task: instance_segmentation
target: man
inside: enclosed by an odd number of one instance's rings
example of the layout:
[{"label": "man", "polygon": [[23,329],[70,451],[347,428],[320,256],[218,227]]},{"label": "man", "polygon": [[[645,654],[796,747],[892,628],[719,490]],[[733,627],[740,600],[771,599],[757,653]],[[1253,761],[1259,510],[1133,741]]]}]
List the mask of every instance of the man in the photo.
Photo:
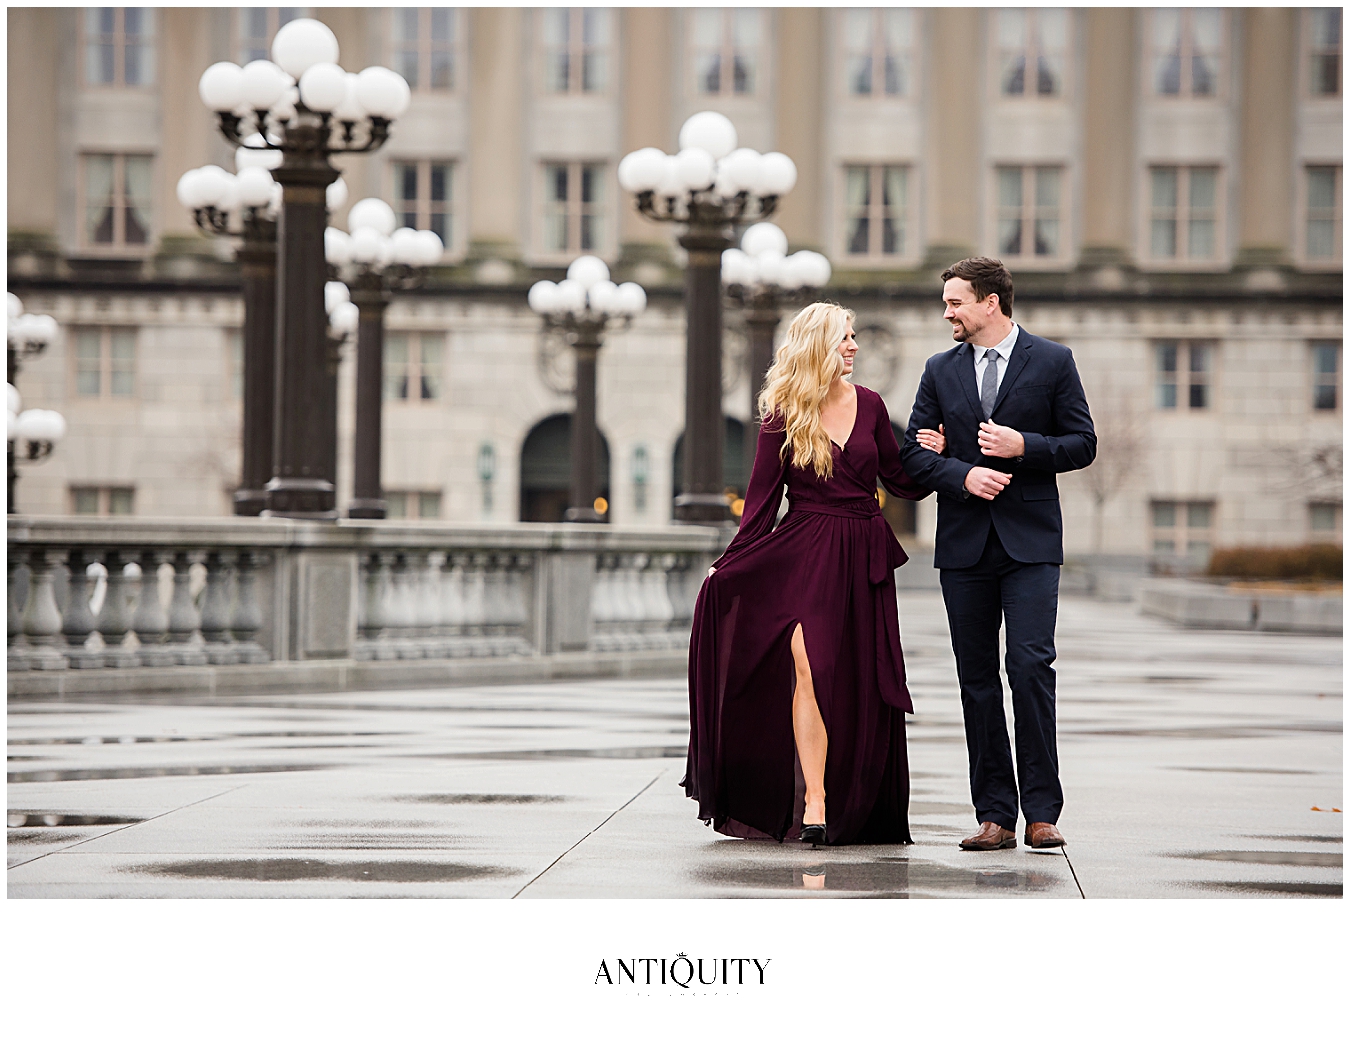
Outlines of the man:
[{"label": "man", "polygon": [[[1062,548],[1062,523],[1055,474],[1084,468],[1095,459],[1096,435],[1071,350],[1019,328],[1013,321],[1012,276],[999,260],[981,257],[962,260],[943,272],[945,315],[959,346],[927,360],[901,450],[904,467],[918,483],[939,492],[935,551],[958,670],[969,757],[971,793],[980,829],[959,845],[969,851],[1015,847],[1019,794],[1028,847],[1053,848],[1066,843],[1056,826],[1063,803],[1056,749],[1054,642]],[[1006,666],[1014,710],[1017,775],[1008,743],[998,657],[1000,620],[1008,622]],[[935,429],[946,434],[948,450],[941,456],[920,446],[917,435]]]}]

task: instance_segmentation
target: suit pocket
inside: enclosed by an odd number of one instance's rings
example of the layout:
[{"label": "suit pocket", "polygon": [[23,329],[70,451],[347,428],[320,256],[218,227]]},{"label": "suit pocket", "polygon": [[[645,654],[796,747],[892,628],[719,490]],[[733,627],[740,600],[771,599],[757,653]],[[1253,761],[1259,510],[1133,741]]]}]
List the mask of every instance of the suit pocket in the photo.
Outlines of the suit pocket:
[{"label": "suit pocket", "polygon": [[1014,388],[1014,394],[1038,394],[1044,396],[1049,394],[1053,388],[1050,384],[1033,384]]},{"label": "suit pocket", "polygon": [[1057,500],[1059,496],[1056,484],[1027,484],[1022,487],[1022,499],[1028,501]]}]

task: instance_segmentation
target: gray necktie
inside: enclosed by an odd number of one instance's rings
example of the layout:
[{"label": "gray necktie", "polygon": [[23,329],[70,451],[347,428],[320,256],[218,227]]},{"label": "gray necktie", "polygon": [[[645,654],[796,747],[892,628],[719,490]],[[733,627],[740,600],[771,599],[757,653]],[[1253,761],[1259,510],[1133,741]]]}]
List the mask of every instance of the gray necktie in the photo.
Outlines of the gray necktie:
[{"label": "gray necktie", "polygon": [[996,349],[990,348],[985,351],[984,357],[986,365],[981,386],[981,403],[985,421],[990,420],[994,408],[998,385],[998,377],[997,368],[998,354]]}]

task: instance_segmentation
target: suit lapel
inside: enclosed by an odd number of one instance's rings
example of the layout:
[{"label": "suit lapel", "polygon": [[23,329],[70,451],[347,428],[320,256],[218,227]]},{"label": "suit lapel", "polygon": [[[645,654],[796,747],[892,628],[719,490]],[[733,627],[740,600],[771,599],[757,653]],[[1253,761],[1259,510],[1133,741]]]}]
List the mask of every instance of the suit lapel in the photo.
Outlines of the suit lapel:
[{"label": "suit lapel", "polygon": [[980,403],[975,393],[975,374],[974,351],[969,343],[962,343],[954,357],[956,377],[959,382],[971,409],[978,418],[982,419],[983,415]]},{"label": "suit lapel", "polygon": [[1012,386],[1028,363],[1031,346],[1029,333],[1023,328],[1019,330],[1019,334],[1013,351],[1009,360],[1008,369],[1003,378],[994,406],[995,413],[1006,397]]}]

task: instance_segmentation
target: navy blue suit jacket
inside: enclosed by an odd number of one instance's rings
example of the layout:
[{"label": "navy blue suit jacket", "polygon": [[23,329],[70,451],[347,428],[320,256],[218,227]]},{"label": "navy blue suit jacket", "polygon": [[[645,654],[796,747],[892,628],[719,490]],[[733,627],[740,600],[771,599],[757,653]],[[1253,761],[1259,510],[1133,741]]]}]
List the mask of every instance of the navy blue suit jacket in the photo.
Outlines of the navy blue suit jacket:
[{"label": "navy blue suit jacket", "polygon": [[[976,386],[974,348],[965,342],[928,360],[921,378],[902,447],[902,465],[917,483],[937,492],[938,512],[934,565],[939,568],[964,568],[980,561],[992,522],[1008,555],[1021,562],[1063,564],[1062,520],[1055,474],[1084,468],[1096,458],[1096,435],[1076,365],[1068,347],[1020,330],[995,402],[992,421],[1019,431],[1025,439],[1025,455],[1018,460],[987,457],[980,452],[977,436],[983,414]],[[976,465],[1011,473],[1011,482],[991,501],[964,492],[965,475]],[[948,448],[941,456],[920,446],[915,436],[920,428],[936,429],[943,424]]]}]

